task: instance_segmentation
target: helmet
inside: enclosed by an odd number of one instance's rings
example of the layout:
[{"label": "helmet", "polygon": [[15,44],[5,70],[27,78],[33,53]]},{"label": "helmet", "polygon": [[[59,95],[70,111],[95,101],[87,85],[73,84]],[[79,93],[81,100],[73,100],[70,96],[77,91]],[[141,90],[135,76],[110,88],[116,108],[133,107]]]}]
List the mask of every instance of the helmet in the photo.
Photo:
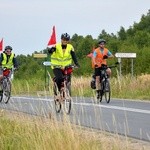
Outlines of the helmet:
[{"label": "helmet", "polygon": [[9,49],[12,50],[12,47],[11,46],[7,46],[6,45],[5,50]]},{"label": "helmet", "polygon": [[68,33],[64,33],[61,35],[61,39],[63,39],[69,41],[70,39],[70,35]]},{"label": "helmet", "polygon": [[98,44],[101,44],[103,41],[106,45],[106,41],[104,39],[100,39],[98,42]]}]

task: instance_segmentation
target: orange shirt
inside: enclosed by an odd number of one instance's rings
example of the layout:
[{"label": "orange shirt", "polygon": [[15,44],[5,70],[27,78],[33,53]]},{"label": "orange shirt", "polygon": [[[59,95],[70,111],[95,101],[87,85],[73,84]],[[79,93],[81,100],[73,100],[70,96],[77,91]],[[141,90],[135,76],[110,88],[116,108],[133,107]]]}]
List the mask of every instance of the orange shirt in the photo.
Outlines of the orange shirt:
[{"label": "orange shirt", "polygon": [[[99,47],[95,49],[96,54],[97,54],[95,58],[92,59],[95,59],[96,66],[97,64],[99,68],[100,67],[101,67],[102,64],[106,64],[105,65],[107,64],[106,59],[103,59],[103,56],[108,54],[108,49],[106,48],[104,48],[103,53],[101,52],[100,47]],[[95,64],[94,64],[92,60],[92,67],[93,69]]]}]

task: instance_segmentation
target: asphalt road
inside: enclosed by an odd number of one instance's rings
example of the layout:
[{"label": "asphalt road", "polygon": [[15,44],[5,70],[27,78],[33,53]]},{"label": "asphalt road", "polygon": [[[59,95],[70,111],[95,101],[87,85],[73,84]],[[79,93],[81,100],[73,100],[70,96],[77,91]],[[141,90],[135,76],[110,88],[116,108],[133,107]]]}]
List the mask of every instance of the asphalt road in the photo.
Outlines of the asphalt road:
[{"label": "asphalt road", "polygon": [[[101,102],[103,103],[95,103],[94,99],[92,98],[83,98],[75,97],[77,98],[73,98],[73,104],[72,108],[71,113],[72,114],[68,115],[70,122],[76,124],[92,128],[110,132],[119,134],[138,139],[148,141],[150,141],[150,102],[122,100],[112,99],[110,103],[108,104],[104,101]],[[47,117],[51,114],[59,120],[62,120],[64,115],[63,112],[62,112],[58,114],[55,112],[53,99],[51,98],[46,97],[42,98],[36,97],[12,97],[7,105],[2,102],[0,104],[0,108],[11,110],[19,111],[35,115],[39,115]]]}]

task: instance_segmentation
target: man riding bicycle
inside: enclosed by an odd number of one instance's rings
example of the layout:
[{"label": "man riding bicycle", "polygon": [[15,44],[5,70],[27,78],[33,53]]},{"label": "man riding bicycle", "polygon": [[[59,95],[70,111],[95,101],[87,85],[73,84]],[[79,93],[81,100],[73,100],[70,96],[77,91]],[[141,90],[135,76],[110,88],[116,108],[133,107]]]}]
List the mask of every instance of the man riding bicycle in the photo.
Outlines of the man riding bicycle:
[{"label": "man riding bicycle", "polygon": [[[92,66],[95,70],[96,84],[97,99],[99,99],[100,95],[100,89],[101,91],[100,83],[101,69],[102,65],[106,65],[107,67],[107,63],[106,59],[111,58],[113,58],[114,57],[110,51],[106,48],[105,47],[106,41],[104,39],[100,39],[98,43],[99,47],[94,50],[92,60]],[[108,75],[109,78],[111,74],[111,70],[109,67],[106,71]]]},{"label": "man riding bicycle", "polygon": [[3,67],[4,68],[7,68],[11,70],[13,69],[11,68],[18,68],[18,64],[14,53],[12,51],[12,47],[10,46],[6,46],[4,51],[5,52],[1,53],[0,58],[0,64],[2,68],[0,71],[0,82],[3,77],[2,72]]},{"label": "man riding bicycle", "polygon": [[[58,43],[54,46],[56,47],[48,48],[48,53],[51,54],[51,62],[52,66],[50,67],[52,67],[55,78],[56,83],[59,91],[60,91],[63,80],[64,82],[63,75],[63,71],[62,69],[66,67],[64,66],[68,66],[72,64],[72,60],[73,60],[75,65],[78,67],[79,67],[79,66],[74,50],[73,46],[69,43],[70,39],[70,35],[67,33],[65,33],[61,35],[61,43]],[[70,74],[69,80],[71,80],[71,76]],[[62,68],[57,67],[57,66],[61,66]]]},{"label": "man riding bicycle", "polygon": [[[18,68],[18,64],[16,59],[15,56],[15,55],[12,51],[12,47],[10,46],[6,46],[4,51],[5,52],[1,53],[0,58],[0,66],[1,64],[0,73],[0,82],[2,80],[3,76],[3,74],[2,70],[5,68],[10,69],[12,71],[13,68]],[[11,73],[10,74],[11,76]],[[1,82],[0,83],[1,85]]]}]

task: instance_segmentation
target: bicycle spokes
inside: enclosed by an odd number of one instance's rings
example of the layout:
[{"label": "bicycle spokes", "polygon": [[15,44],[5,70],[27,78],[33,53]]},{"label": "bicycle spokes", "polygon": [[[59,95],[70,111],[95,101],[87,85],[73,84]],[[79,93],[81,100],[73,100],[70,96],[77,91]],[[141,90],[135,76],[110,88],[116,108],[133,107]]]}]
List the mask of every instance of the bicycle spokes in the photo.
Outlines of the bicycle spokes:
[{"label": "bicycle spokes", "polygon": [[105,80],[101,82],[101,86],[100,99],[100,103],[102,100],[103,96],[104,96],[107,103],[111,102],[110,101],[110,85],[109,80],[105,79],[107,80]]},{"label": "bicycle spokes", "polygon": [[64,107],[64,111],[68,114],[70,113],[71,109],[71,100],[70,93],[68,89],[69,88],[66,88],[64,93],[65,93]]},{"label": "bicycle spokes", "polygon": [[2,101],[3,99],[4,103],[8,103],[9,100],[11,95],[11,81],[10,83],[9,79],[5,78],[7,79],[3,79],[2,84],[2,89],[0,101]]},{"label": "bicycle spokes", "polygon": [[71,109],[71,100],[70,91],[70,87],[66,86],[62,87],[62,88],[59,92],[57,86],[54,86],[54,94],[55,108],[55,109],[58,114],[63,107],[63,111],[68,114],[70,113]]},{"label": "bicycle spokes", "polygon": [[56,99],[55,101],[54,99],[55,105],[55,109],[57,113],[59,113],[61,109],[61,105],[60,101]]}]

